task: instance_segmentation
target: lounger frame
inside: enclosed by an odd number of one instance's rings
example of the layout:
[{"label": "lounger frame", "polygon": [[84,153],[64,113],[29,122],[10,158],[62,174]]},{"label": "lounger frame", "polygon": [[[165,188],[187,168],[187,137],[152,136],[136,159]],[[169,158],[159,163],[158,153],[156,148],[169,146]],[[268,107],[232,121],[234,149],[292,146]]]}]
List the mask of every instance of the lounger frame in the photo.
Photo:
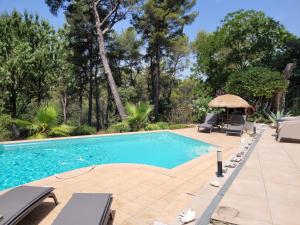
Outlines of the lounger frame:
[{"label": "lounger frame", "polygon": [[7,222],[9,223],[1,223],[1,218],[0,221],[0,225],[15,225],[17,224],[23,219],[38,206],[47,198],[52,198],[56,206],[57,204],[58,206],[58,202],[56,196],[53,192],[54,189],[50,189],[50,191],[46,193],[38,199],[32,204],[30,205],[26,208],[20,213],[16,216],[10,221]]}]

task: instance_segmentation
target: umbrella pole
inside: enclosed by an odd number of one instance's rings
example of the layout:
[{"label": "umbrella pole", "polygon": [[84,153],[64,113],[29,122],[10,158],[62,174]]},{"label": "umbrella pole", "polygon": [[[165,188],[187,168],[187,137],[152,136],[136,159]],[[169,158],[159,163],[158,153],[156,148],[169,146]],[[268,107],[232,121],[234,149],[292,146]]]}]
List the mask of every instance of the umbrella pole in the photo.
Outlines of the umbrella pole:
[{"label": "umbrella pole", "polygon": [[227,130],[228,128],[228,121],[229,123],[228,118],[229,118],[228,113],[228,108],[226,106],[227,118]]}]

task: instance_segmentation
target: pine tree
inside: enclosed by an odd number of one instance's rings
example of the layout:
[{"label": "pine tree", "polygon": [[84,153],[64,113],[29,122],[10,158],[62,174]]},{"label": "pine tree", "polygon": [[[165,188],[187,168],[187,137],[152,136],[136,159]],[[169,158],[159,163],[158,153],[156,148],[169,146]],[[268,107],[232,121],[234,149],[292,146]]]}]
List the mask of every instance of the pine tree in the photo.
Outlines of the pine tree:
[{"label": "pine tree", "polygon": [[147,59],[150,65],[149,67],[149,71],[151,78],[152,101],[154,105],[154,112],[157,120],[160,112],[159,106],[161,88],[160,81],[162,70],[161,66],[162,62],[166,60],[172,56],[176,47],[180,46],[184,47],[182,44],[185,36],[183,30],[184,26],[192,23],[197,15],[197,12],[190,12],[192,8],[195,4],[195,0],[146,0],[139,12],[133,15],[133,24],[138,30],[138,32],[142,34],[143,38],[147,43]]}]

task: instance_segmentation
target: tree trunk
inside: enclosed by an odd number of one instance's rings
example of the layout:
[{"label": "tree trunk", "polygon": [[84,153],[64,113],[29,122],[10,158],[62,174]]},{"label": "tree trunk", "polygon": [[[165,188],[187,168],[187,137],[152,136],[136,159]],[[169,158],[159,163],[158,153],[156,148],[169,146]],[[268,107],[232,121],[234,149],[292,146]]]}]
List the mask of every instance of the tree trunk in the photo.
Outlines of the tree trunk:
[{"label": "tree trunk", "polygon": [[40,106],[42,101],[42,92],[41,88],[42,90],[41,85],[41,79],[39,74],[38,81],[38,86],[37,84],[38,88],[37,86],[38,93],[36,94],[38,94],[37,98],[37,102],[38,106]]},{"label": "tree trunk", "polygon": [[124,107],[123,106],[116,86],[111,70],[108,60],[105,47],[104,39],[101,28],[100,27],[100,19],[97,8],[97,4],[95,0],[92,0],[92,9],[94,17],[95,17],[96,27],[97,38],[99,47],[99,56],[101,59],[103,64],[104,70],[106,74],[110,89],[114,99],[114,101],[118,110],[120,116],[122,120],[127,118],[127,116],[125,113]]},{"label": "tree trunk", "polygon": [[96,79],[95,84],[95,94],[96,110],[96,127],[97,131],[98,131],[103,128],[104,124],[103,123],[103,117],[101,113],[99,112],[101,112],[100,101],[100,95],[99,84],[98,79]]},{"label": "tree trunk", "polygon": [[160,60],[159,53],[157,53],[152,63],[151,69],[152,83],[152,102],[153,100],[155,118],[157,121],[159,114],[159,105],[160,87],[160,82],[159,84],[160,76]]},{"label": "tree trunk", "polygon": [[92,75],[90,75],[89,84],[88,102],[88,125],[91,126],[92,124],[92,113],[93,107],[92,109],[93,101],[93,82]]},{"label": "tree trunk", "polygon": [[10,102],[11,108],[11,116],[12,118],[16,118],[17,116],[17,97],[16,92],[15,90],[11,90]]},{"label": "tree trunk", "polygon": [[[296,63],[288,63],[285,68],[284,73],[283,71],[283,76],[287,83],[288,86],[289,84],[289,79],[293,70],[296,68]],[[280,105],[281,109],[285,109],[286,104],[285,99],[286,95],[286,91],[282,93],[282,95]]]},{"label": "tree trunk", "polygon": [[80,78],[79,89],[79,118],[78,125],[81,126],[82,124],[82,113],[83,97],[83,83],[82,78]]},{"label": "tree trunk", "polygon": [[61,96],[61,100],[63,111],[63,122],[65,123],[67,119],[67,95],[65,90],[64,90],[62,95]]}]

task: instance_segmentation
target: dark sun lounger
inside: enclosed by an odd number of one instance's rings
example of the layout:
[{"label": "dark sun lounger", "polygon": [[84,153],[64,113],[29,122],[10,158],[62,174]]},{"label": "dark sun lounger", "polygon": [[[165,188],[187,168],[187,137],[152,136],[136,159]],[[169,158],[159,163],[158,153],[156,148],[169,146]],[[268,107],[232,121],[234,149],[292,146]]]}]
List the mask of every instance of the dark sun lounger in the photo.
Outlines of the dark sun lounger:
[{"label": "dark sun lounger", "polygon": [[204,123],[198,125],[198,131],[200,132],[201,127],[204,130],[208,130],[210,134],[211,133],[215,125],[216,127],[218,120],[218,115],[214,113],[208,113],[205,118],[205,119]]},{"label": "dark sun lounger", "polygon": [[110,208],[112,201],[112,194],[96,193],[75,193],[70,200],[62,210],[55,220],[52,225],[105,225],[113,221],[113,215]]},{"label": "dark sun lounger", "polygon": [[5,193],[0,196],[0,225],[15,225],[20,221],[34,209],[42,203],[45,198],[49,197],[53,198],[55,204],[58,204],[56,197],[53,192],[54,188],[50,187],[23,186],[19,186]]}]

